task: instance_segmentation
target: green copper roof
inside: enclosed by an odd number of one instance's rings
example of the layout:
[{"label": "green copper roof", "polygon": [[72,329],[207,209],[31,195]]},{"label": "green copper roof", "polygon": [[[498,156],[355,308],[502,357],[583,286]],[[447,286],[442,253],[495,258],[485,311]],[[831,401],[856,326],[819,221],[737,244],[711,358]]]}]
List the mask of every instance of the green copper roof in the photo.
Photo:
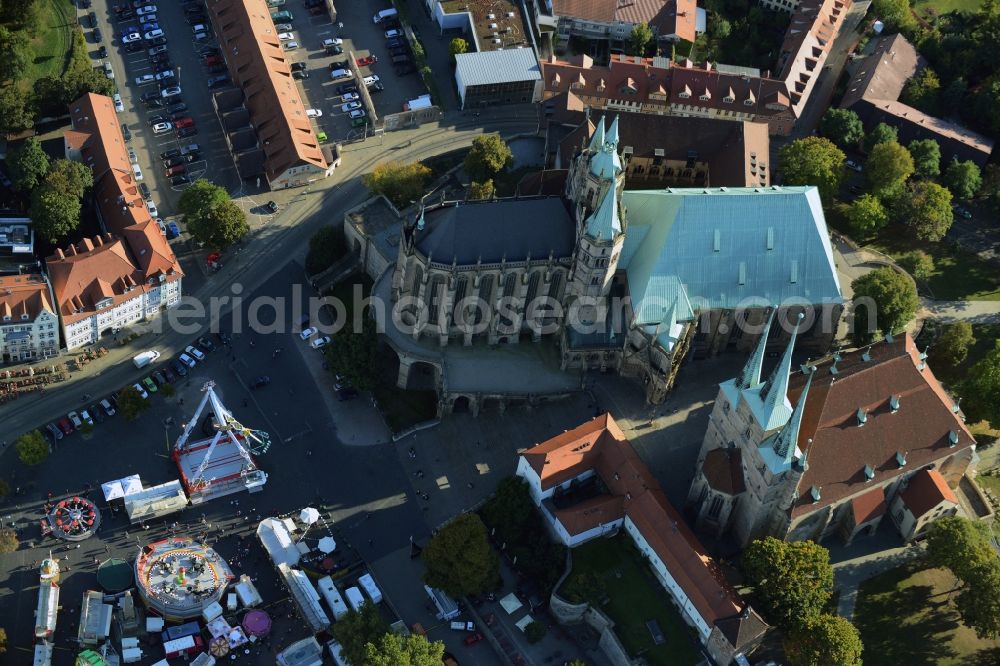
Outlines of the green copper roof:
[{"label": "green copper roof", "polygon": [[618,211],[618,205],[616,193],[616,189],[613,185],[607,191],[599,206],[586,220],[586,234],[593,239],[604,240],[611,240],[622,231],[622,227]]}]

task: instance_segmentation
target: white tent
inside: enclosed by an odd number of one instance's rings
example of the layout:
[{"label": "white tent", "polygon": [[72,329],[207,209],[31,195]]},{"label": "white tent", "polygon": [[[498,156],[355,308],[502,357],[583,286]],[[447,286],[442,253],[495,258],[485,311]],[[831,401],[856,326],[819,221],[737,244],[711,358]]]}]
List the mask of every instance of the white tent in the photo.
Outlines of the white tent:
[{"label": "white tent", "polygon": [[285,564],[289,566],[296,566],[300,559],[300,554],[292,540],[291,536],[283,523],[278,520],[267,518],[258,525],[257,534],[259,539],[275,565]]},{"label": "white tent", "polygon": [[322,552],[326,554],[332,553],[336,548],[336,542],[334,538],[330,536],[327,536],[320,539],[318,545],[318,549]]},{"label": "white tent", "polygon": [[135,474],[123,478],[101,484],[105,500],[109,502],[113,500],[118,499],[141,492],[143,489],[139,475]]},{"label": "white tent", "polygon": [[318,521],[319,517],[319,513],[317,509],[310,507],[306,507],[300,511],[299,520],[306,525],[311,525]]}]

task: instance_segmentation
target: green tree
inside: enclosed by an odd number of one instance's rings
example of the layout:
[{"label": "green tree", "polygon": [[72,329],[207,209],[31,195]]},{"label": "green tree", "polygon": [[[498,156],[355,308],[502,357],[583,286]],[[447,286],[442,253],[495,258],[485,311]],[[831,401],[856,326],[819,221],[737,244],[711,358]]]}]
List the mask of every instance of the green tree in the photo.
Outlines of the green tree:
[{"label": "green tree", "polygon": [[872,9],[873,15],[878,17],[885,25],[888,32],[897,32],[902,28],[910,25],[913,21],[910,11],[909,0],[873,0],[872,5]]},{"label": "green tree", "polygon": [[229,195],[225,189],[203,178],[199,178],[189,185],[182,193],[178,205],[180,212],[186,217],[196,217],[204,212],[229,200]]},{"label": "green tree", "polygon": [[35,230],[45,239],[54,243],[76,229],[79,223],[81,208],[81,202],[79,198],[56,190],[45,184],[33,190],[31,199],[30,212]]},{"label": "green tree", "polygon": [[244,236],[249,230],[245,212],[234,202],[229,200],[202,211],[197,215],[185,218],[187,229],[194,239],[207,246],[216,249],[224,249]]},{"label": "green tree", "polygon": [[644,56],[649,45],[653,39],[653,34],[651,28],[646,23],[638,23],[634,25],[629,38],[629,54],[636,56]]},{"label": "green tree", "polygon": [[470,185],[469,194],[469,199],[474,200],[482,200],[491,199],[495,193],[495,186],[492,179],[489,179],[484,182],[477,182],[473,181]]},{"label": "green tree", "polygon": [[870,194],[863,194],[851,204],[847,215],[849,224],[856,234],[861,237],[867,237],[873,235],[886,226],[889,219],[888,214],[878,198]]},{"label": "green tree", "polygon": [[0,26],[0,83],[15,81],[22,79],[33,62],[33,54],[29,37],[25,31],[13,31],[5,26]]},{"label": "green tree", "polygon": [[531,497],[527,483],[520,477],[515,475],[506,477],[499,482],[493,497],[484,504],[482,511],[483,518],[490,529],[495,531],[499,542],[512,542],[527,529],[528,524],[535,515],[536,509]]},{"label": "green tree", "polygon": [[512,151],[497,133],[478,136],[473,141],[469,153],[465,156],[464,167],[466,172],[473,181],[483,182],[492,178],[506,168],[512,161]]},{"label": "green tree", "polygon": [[2,499],[8,495],[9,495],[11,489],[9,483],[4,479],[0,479],[0,499]]},{"label": "green tree", "polygon": [[901,101],[928,114],[934,115],[938,113],[938,102],[941,89],[941,83],[935,72],[929,67],[925,67],[916,75],[907,80],[900,97]]},{"label": "green tree", "polygon": [[440,641],[430,642],[424,636],[414,633],[404,637],[391,632],[382,636],[377,643],[370,642],[366,644],[366,652],[364,662],[365,666],[441,666],[445,648],[444,643]]},{"label": "green tree", "polygon": [[378,607],[374,604],[366,602],[356,611],[352,609],[331,627],[332,633],[343,649],[343,654],[349,663],[356,666],[366,664],[367,648],[368,644],[380,645],[382,637],[389,633],[390,627],[382,617]]},{"label": "green tree", "polygon": [[23,191],[31,191],[42,181],[49,168],[49,158],[42,148],[40,142],[34,137],[29,137],[16,148],[8,158],[8,163],[11,173],[10,175],[16,189]]},{"label": "green tree", "polygon": [[116,90],[115,81],[107,78],[103,72],[90,68],[76,71],[68,71],[63,77],[66,98],[70,101],[77,99],[85,94],[90,93],[107,96],[112,96]]},{"label": "green tree", "polygon": [[933,259],[930,254],[922,250],[917,249],[905,253],[899,257],[898,264],[902,267],[916,279],[921,281],[929,278],[935,272],[935,264]]},{"label": "green tree", "polygon": [[[19,541],[16,532],[12,529],[3,527],[0,531],[0,554],[5,554],[15,552],[19,546]],[[0,653],[6,652],[6,637],[5,632],[0,643]]]},{"label": "green tree", "polygon": [[932,361],[940,362],[952,368],[956,368],[965,362],[970,347],[976,343],[971,324],[965,321],[958,321],[948,325],[934,343],[932,351]]},{"label": "green tree", "polygon": [[865,173],[866,181],[875,194],[881,196],[886,196],[898,191],[914,171],[914,163],[912,157],[906,149],[894,140],[877,143],[870,151],[865,164]]},{"label": "green tree", "polygon": [[975,583],[968,582],[956,601],[957,608],[964,624],[974,629],[979,639],[995,639],[1000,633],[1000,562],[994,553],[992,561],[980,564],[975,570]]},{"label": "green tree", "polygon": [[945,115],[957,115],[960,110],[967,104],[968,86],[964,79],[960,78],[956,78],[944,88],[939,98],[939,103],[940,111]]},{"label": "green tree", "polygon": [[93,186],[93,172],[82,163],[66,159],[57,159],[50,164],[48,172],[43,182],[54,191],[72,196],[78,199],[82,199],[86,190]]},{"label": "green tree", "polygon": [[66,106],[72,101],[62,78],[57,76],[50,75],[38,78],[34,83],[31,98],[31,107],[36,115],[43,117],[58,116],[66,113]]},{"label": "green tree", "polygon": [[907,185],[904,195],[898,198],[894,206],[896,215],[906,224],[912,227],[918,239],[936,242],[944,238],[953,223],[952,196],[949,190],[931,181],[917,181]]},{"label": "green tree", "polygon": [[863,124],[856,112],[848,109],[840,109],[831,107],[824,114],[821,120],[820,127],[823,136],[828,138],[841,148],[856,148],[865,137]]},{"label": "green tree", "polygon": [[1000,78],[981,84],[973,98],[973,117],[982,127],[995,136],[1000,134]]},{"label": "green tree", "polygon": [[544,638],[547,633],[547,626],[542,622],[536,620],[528,624],[524,629],[525,637],[530,644],[534,644],[539,642]]},{"label": "green tree", "polygon": [[990,352],[970,369],[960,387],[959,392],[963,399],[962,408],[970,423],[975,423],[986,420],[994,429],[1000,428],[1000,340],[998,346]]},{"label": "green tree", "polygon": [[468,52],[468,42],[464,39],[460,37],[454,37],[449,44],[449,52],[452,62],[455,63],[457,54],[464,54]]},{"label": "green tree", "polygon": [[854,326],[853,335],[857,344],[865,344],[874,339],[877,332],[887,334],[902,329],[913,317],[920,304],[914,285],[907,276],[890,267],[881,267],[856,279],[851,283],[854,294]]},{"label": "green tree", "polygon": [[871,152],[874,147],[885,142],[896,142],[898,139],[898,130],[894,127],[880,121],[865,138],[864,142],[866,151]]},{"label": "green tree", "polygon": [[720,40],[724,40],[730,36],[732,32],[732,23],[721,15],[716,14],[713,15],[708,27],[713,37]]},{"label": "green tree", "polygon": [[432,173],[428,167],[418,162],[405,164],[391,161],[381,163],[375,167],[373,171],[362,176],[363,183],[375,194],[381,194],[387,197],[396,208],[402,209],[418,201],[424,194],[425,186]]},{"label": "green tree", "polygon": [[7,646],[8,642],[6,632],[4,628],[0,627],[0,654],[4,654],[7,650]]},{"label": "green tree", "polygon": [[118,412],[128,421],[134,421],[146,410],[150,407],[149,401],[143,398],[134,387],[128,386],[120,391],[118,399]]},{"label": "green tree", "polygon": [[[375,367],[378,344],[376,321],[366,313],[363,313],[359,322],[348,322],[331,336],[331,342],[324,351],[325,357],[331,372],[341,375],[353,386],[360,390],[371,390],[375,385]],[[356,328],[360,324],[360,331]]]},{"label": "green tree", "polygon": [[800,627],[819,615],[832,594],[833,586],[833,572],[827,549],[811,541],[786,542],[770,537],[752,542],[743,554],[743,568],[748,584],[752,586],[771,622],[787,630]]},{"label": "green tree", "polygon": [[963,200],[970,200],[976,195],[982,184],[982,175],[978,165],[971,161],[963,161],[953,160],[946,169],[943,180],[944,184],[952,193],[954,197]]},{"label": "green tree", "polygon": [[439,589],[456,598],[485,592],[494,588],[499,580],[499,562],[488,541],[486,527],[476,513],[463,513],[439,530],[426,546],[422,554],[426,568],[423,580],[429,585]]},{"label": "green tree", "polygon": [[310,238],[308,251],[305,262],[306,274],[314,275],[327,269],[344,256],[347,251],[347,246],[342,227],[329,225],[323,227]]},{"label": "green tree", "polygon": [[50,452],[49,444],[39,430],[34,430],[23,434],[17,438],[15,445],[19,458],[24,465],[33,466],[43,463],[49,456]]},{"label": "green tree", "polygon": [[779,150],[779,164],[783,182],[788,185],[815,185],[818,189],[822,199],[826,203],[831,202],[836,194],[844,174],[845,155],[836,145],[826,138],[816,137],[810,137],[794,141]]},{"label": "green tree", "polygon": [[791,666],[860,666],[863,647],[858,630],[845,618],[829,614],[822,614],[810,619],[802,628],[791,630],[784,643],[785,652]]},{"label": "green tree", "polygon": [[0,136],[17,133],[32,126],[34,122],[34,114],[26,103],[24,96],[16,86],[0,87]]},{"label": "green tree", "polygon": [[941,156],[940,147],[937,141],[933,139],[926,139],[922,140],[915,140],[909,143],[907,148],[913,158],[916,175],[925,178],[936,178],[940,173],[940,166]]}]

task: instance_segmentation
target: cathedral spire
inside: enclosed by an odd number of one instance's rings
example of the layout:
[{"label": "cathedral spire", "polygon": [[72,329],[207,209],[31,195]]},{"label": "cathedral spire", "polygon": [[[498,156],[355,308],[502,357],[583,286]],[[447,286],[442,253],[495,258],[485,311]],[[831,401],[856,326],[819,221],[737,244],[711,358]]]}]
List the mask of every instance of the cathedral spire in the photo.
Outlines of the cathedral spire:
[{"label": "cathedral spire", "polygon": [[775,309],[772,309],[759,339],[758,344],[736,382],[736,388],[742,390],[755,388],[761,385],[761,377],[767,342],[775,313]]},{"label": "cathedral spire", "polygon": [[814,369],[810,369],[806,383],[800,395],[789,421],[776,437],[773,446],[775,453],[787,464],[791,465],[796,448],[809,389],[814,375]]},{"label": "cathedral spire", "polygon": [[607,132],[605,143],[612,145],[616,150],[619,142],[619,124],[618,115],[615,116]]},{"label": "cathedral spire", "polygon": [[604,117],[602,116],[595,124],[595,129],[590,141],[588,148],[595,153],[602,151],[605,141]]},{"label": "cathedral spire", "polygon": [[783,425],[787,420],[789,411],[785,404],[787,400],[787,393],[792,363],[792,357],[798,330],[804,315],[800,313],[786,349],[779,363],[774,369],[766,384],[760,393],[760,398],[763,404],[763,417],[761,425],[766,430]]},{"label": "cathedral spire", "polygon": [[594,239],[605,240],[611,240],[623,230],[618,213],[617,196],[617,188],[613,186],[608,188],[598,208],[587,218],[585,230],[587,235]]}]

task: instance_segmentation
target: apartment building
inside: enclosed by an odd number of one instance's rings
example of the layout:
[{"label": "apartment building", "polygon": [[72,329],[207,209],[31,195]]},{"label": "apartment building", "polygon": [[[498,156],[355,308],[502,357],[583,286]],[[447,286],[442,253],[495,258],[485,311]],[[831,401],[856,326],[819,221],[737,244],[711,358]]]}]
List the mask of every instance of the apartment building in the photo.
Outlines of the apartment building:
[{"label": "apartment building", "polygon": [[38,273],[0,275],[0,357],[3,363],[30,361],[55,356],[59,354],[59,321],[53,305],[54,301],[50,285],[44,274]]},{"label": "apartment building", "polygon": [[648,25],[657,39],[663,41],[685,40],[691,43],[706,30],[707,14],[705,10],[697,7],[697,0],[637,0],[633,1],[613,0],[598,3],[591,0],[540,0],[535,3],[536,22],[540,30],[554,29],[560,41],[567,41],[572,37],[601,40],[607,40],[612,50],[623,50],[627,45],[634,27],[641,24]]}]

